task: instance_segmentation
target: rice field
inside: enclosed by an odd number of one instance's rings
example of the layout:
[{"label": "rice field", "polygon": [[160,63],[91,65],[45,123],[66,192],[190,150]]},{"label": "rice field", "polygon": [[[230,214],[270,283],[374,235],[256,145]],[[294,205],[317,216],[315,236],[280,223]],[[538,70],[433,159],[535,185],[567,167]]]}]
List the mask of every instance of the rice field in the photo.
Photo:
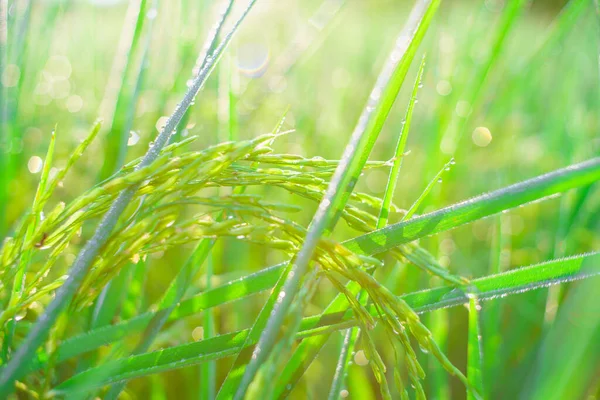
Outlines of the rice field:
[{"label": "rice field", "polygon": [[598,1],[485,0],[477,1],[221,0],[217,1],[163,0],[3,0],[0,9],[0,398],[205,399],[596,399],[600,394],[600,307],[595,297],[600,283],[600,8]]}]

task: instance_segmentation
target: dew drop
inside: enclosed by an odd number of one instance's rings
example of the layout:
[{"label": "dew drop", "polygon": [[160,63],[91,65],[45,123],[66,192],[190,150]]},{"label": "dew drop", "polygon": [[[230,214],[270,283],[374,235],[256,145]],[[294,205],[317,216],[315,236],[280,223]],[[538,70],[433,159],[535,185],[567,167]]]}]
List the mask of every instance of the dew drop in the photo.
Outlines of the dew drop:
[{"label": "dew drop", "polygon": [[441,183],[444,181],[442,179],[437,179],[439,180],[436,182]]},{"label": "dew drop", "polygon": [[128,140],[127,145],[129,146],[133,146],[139,142],[140,137],[138,133],[132,130],[133,131],[130,131]]}]

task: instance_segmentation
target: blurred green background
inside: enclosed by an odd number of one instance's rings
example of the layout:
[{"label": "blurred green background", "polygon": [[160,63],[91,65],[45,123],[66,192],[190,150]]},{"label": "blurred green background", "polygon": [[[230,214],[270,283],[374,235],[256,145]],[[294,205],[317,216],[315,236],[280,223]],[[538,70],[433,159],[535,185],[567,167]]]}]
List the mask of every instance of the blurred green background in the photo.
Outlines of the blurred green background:
[{"label": "blurred green background", "polygon": [[[465,100],[491,53],[504,7],[503,0],[444,1],[419,53],[426,53],[427,63],[395,201],[399,207],[409,207],[436,172],[451,158],[442,142],[447,125],[460,124],[456,163],[427,201],[425,212],[600,154],[600,90],[598,62],[599,28],[592,1],[571,1],[572,22],[557,25],[565,2],[536,0],[517,19],[484,81],[474,105]],[[127,19],[127,1],[33,1],[11,1],[8,29],[21,34],[10,42],[6,53],[7,67],[1,78],[6,95],[8,137],[1,143],[10,177],[1,232],[6,234],[31,203],[51,132],[57,127],[57,156],[59,166],[98,116],[105,119],[103,132],[58,191],[55,201],[72,199],[99,180],[113,131],[131,130],[126,160],[142,155],[185,91],[197,55],[221,5],[218,1],[161,0],[155,10],[149,0],[137,47],[133,51],[123,80],[111,78],[111,70],[126,61],[118,45],[124,29],[133,29],[135,22]],[[199,135],[193,146],[200,148],[231,138],[249,138],[271,131],[287,108],[285,127],[296,131],[275,142],[276,151],[339,159],[377,76],[404,23],[412,1],[261,0],[198,97],[180,136]],[[422,242],[451,272],[473,278],[488,273],[497,265],[503,270],[600,248],[600,194],[597,187],[587,191],[581,204],[582,190],[471,224]],[[499,326],[485,326],[487,383],[495,399],[528,398],[526,387],[549,382],[530,372],[550,354],[542,345],[546,330],[547,289],[484,303],[484,312],[495,307],[501,316]],[[213,253],[214,283],[227,281],[282,260],[280,256],[257,246],[222,240]],[[434,312],[424,318],[454,363],[465,368],[467,311],[459,308]],[[127,388],[132,397],[197,396],[198,366],[133,381]],[[342,336],[335,334],[293,394],[294,398],[321,398],[329,389]],[[150,260],[142,305],[149,305],[161,295],[174,273],[172,265],[184,262],[188,251],[175,250]],[[267,297],[262,295],[217,309],[217,333],[248,327]],[[410,84],[404,86],[372,155],[372,159],[391,159],[410,93]],[[389,265],[377,273],[398,294],[440,284],[413,267]],[[431,398],[464,398],[464,387],[427,361]],[[379,391],[368,367],[352,365],[348,398],[377,398]],[[189,342],[201,315],[169,327],[157,342],[156,347]],[[598,398],[600,369],[597,356],[584,372],[591,375],[572,391],[576,398]],[[387,180],[386,170],[370,170],[360,179],[358,190],[382,196]],[[567,336],[598,311],[575,308],[578,318],[559,317],[560,327]],[[296,218],[306,226],[316,207],[273,189],[268,195],[307,206]],[[318,313],[331,299],[335,290],[323,283],[308,313]],[[593,326],[586,353],[600,354],[598,328]],[[357,235],[342,223],[335,237],[340,240]],[[225,378],[231,359],[218,362],[218,380]],[[594,278],[582,290],[597,293],[599,281]],[[491,257],[494,244],[501,245],[499,265]],[[64,257],[65,271],[71,258],[77,249],[72,246]],[[124,96],[117,108],[115,95],[122,83]],[[566,299],[579,284],[572,284],[562,294]],[[418,65],[413,65],[407,79],[414,79]],[[195,284],[199,291],[206,283],[199,279]]]}]

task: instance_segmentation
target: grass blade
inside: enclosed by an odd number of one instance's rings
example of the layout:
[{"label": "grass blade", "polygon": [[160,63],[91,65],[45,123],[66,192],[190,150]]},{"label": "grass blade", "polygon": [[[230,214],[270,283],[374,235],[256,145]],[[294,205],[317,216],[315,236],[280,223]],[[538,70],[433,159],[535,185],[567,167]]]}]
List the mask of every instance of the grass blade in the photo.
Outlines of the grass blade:
[{"label": "grass blade", "polygon": [[515,184],[488,194],[484,194],[471,199],[407,221],[401,222],[359,237],[347,243],[346,247],[352,251],[364,254],[376,254],[390,249],[401,244],[410,242],[422,237],[431,235],[513,208],[578,187],[585,186],[600,180],[600,158],[596,158],[577,164]]},{"label": "grass blade", "polygon": [[[135,193],[135,186],[124,190],[115,201],[102,220],[93,236],[85,245],[75,260],[66,281],[57,292],[55,297],[9,362],[2,369],[0,380],[0,396],[6,396],[14,390],[14,382],[25,372],[37,349],[43,342],[60,314],[70,302],[93,260],[115,226],[119,217],[124,210]],[[204,83],[236,31],[251,9],[255,2],[253,0],[215,51],[199,74],[195,77],[192,84],[156,139],[153,145],[148,151],[137,168],[142,168],[150,164],[156,159],[193,100],[197,93]]]},{"label": "grass blade", "polygon": [[[354,328],[348,329],[344,337],[339,357],[334,376],[327,400],[336,400],[340,398],[340,394],[347,372],[346,372],[348,364],[352,359],[352,353],[361,330],[355,327]],[[305,340],[306,341],[310,340],[310,338]]]},{"label": "grass blade", "polygon": [[[468,377],[470,387],[478,393],[482,394],[484,393],[483,380],[483,361],[481,335],[479,319],[480,306],[475,294],[469,294],[469,314],[468,337],[467,377]],[[467,399],[472,400],[476,398],[473,394],[471,390],[467,390]]]},{"label": "grass blade", "polygon": [[403,215],[402,221],[409,220],[419,209],[423,202],[436,184],[441,182],[441,178],[444,172],[448,171],[455,162],[452,158],[448,163],[443,166],[440,170],[428,184],[425,188],[421,194],[410,207],[404,216]]},{"label": "grass blade", "polygon": [[419,68],[405,117],[400,135],[398,141],[394,157],[394,161],[387,183],[383,198],[381,211],[377,223],[377,229],[382,228],[387,225],[390,207],[397,183],[402,163],[403,155],[405,151],[405,147],[412,119],[413,112],[417,99],[417,94],[420,87],[425,65],[425,57],[423,57],[421,64]]},{"label": "grass blade", "polygon": [[[54,389],[54,394],[66,394],[90,389],[88,382],[93,377],[110,370],[103,383],[115,382],[196,364],[224,357],[239,352],[244,345],[253,345],[245,343],[249,332],[245,330],[218,336],[204,341],[196,342],[114,361],[102,366],[85,371],[63,382]],[[564,283],[600,275],[600,251],[546,262],[476,279],[472,283],[480,301],[516,294],[556,284]],[[469,296],[459,289],[451,287],[441,287],[400,296],[406,303],[421,314],[438,309],[469,303]],[[351,311],[344,311],[323,314],[303,319],[297,339],[326,334],[333,331],[347,328],[356,325]],[[372,316],[378,316],[377,310],[373,306],[369,310]]]},{"label": "grass blade", "polygon": [[[216,392],[216,363],[212,361],[201,366],[200,378],[201,398],[206,399],[214,399]],[[204,332],[204,337],[209,339],[215,336],[215,325],[214,316],[211,309],[208,309],[204,314],[203,322]],[[205,277],[206,283],[206,290],[211,290],[211,283],[213,268],[213,254],[208,259]]]},{"label": "grass blade", "polygon": [[[302,247],[281,280],[281,286],[276,288],[253,328],[253,332],[262,332],[258,344],[255,348],[250,362],[237,386],[234,398],[241,398],[254,378],[261,364],[267,360],[284,318],[300,287],[300,283],[305,275],[314,251],[321,237],[330,233],[341,211],[344,207],[363,168],[378,135],[387,117],[418,47],[439,5],[439,1],[424,1],[417,3],[410,16],[403,36],[397,41],[397,47],[392,54],[389,61],[378,78],[372,93],[347,146],[325,194],[311,223]],[[232,383],[226,379],[222,397],[230,397]]]},{"label": "grass blade", "polygon": [[[225,0],[221,6],[218,17],[208,33],[200,52],[196,58],[192,72],[195,77],[204,66],[206,62],[208,55],[212,53],[217,45],[217,41],[226,21],[232,10],[233,6],[234,0]],[[182,119],[182,122],[176,132],[171,137],[170,142],[173,143],[181,139],[181,134],[190,116],[191,110],[188,110]],[[180,86],[180,83],[178,79],[176,86]],[[225,60],[226,63],[229,60]]]},{"label": "grass blade", "polygon": [[[0,144],[3,147],[0,153],[0,235],[5,236],[7,217],[5,208],[8,203],[9,185],[11,181],[11,154],[3,148],[13,139],[7,131],[8,125],[7,105],[8,101],[7,95],[9,90],[3,85],[0,89]],[[7,63],[8,43],[8,0],[0,0],[0,70],[4,71]]]}]

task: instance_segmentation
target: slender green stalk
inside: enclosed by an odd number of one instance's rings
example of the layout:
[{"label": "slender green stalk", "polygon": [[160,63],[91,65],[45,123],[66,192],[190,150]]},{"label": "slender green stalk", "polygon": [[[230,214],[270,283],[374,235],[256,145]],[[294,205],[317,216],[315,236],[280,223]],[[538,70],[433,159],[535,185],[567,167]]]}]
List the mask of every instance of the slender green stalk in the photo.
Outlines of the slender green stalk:
[{"label": "slender green stalk", "polygon": [[[216,47],[218,42],[217,41],[226,21],[232,10],[234,4],[234,0],[224,0],[220,10],[219,15],[215,22],[212,26],[203,44],[202,48],[197,57],[192,70],[192,74],[196,76],[204,66],[207,61],[208,55],[212,53]],[[182,120],[182,124],[171,138],[169,143],[173,143],[181,138],[181,133],[185,126],[190,116],[190,111],[187,111]]]},{"label": "slender green stalk", "polygon": [[448,163],[446,163],[428,184],[425,188],[421,194],[410,207],[404,216],[401,221],[410,220],[419,209],[423,202],[435,186],[437,184],[441,182],[442,176],[446,171],[448,171],[455,162],[452,158]]},{"label": "slender green stalk", "polygon": [[[201,394],[200,399],[214,399],[216,392],[216,363],[212,361],[201,366]],[[214,315],[211,308],[205,311],[203,320],[204,338],[209,339],[215,336],[215,326]],[[205,276],[206,283],[205,287],[207,291],[212,288],[211,281],[213,273],[213,256],[211,255],[208,260]]]},{"label": "slender green stalk", "polygon": [[382,228],[387,225],[389,213],[389,209],[396,188],[406,144],[411,123],[414,107],[416,103],[418,90],[421,84],[425,63],[425,55],[420,65],[404,120],[401,132],[399,136],[394,158],[393,164],[383,198],[382,205],[377,224],[377,229]]},{"label": "slender green stalk", "polygon": [[347,330],[345,334],[343,343],[342,344],[334,376],[327,400],[335,400],[339,399],[341,390],[346,376],[346,369],[349,363],[352,359],[352,353],[360,332],[358,328],[354,327]]},{"label": "slender green stalk", "polygon": [[[494,392],[495,380],[501,360],[500,351],[500,345],[502,341],[501,332],[501,317],[503,310],[502,304],[498,302],[491,302],[486,305],[482,326],[482,333],[486,339],[483,343],[483,353],[487,355],[483,360],[485,373],[483,379],[487,396]],[[493,275],[503,272],[507,269],[506,256],[510,248],[510,243],[506,233],[503,233],[503,227],[505,227],[510,223],[504,215],[497,215],[495,219],[489,274]]]},{"label": "slender green stalk", "polygon": [[[7,221],[6,206],[8,203],[9,183],[11,182],[9,170],[11,166],[10,155],[11,143],[12,139],[8,130],[7,115],[7,90],[3,84],[0,88],[0,238],[5,235]],[[0,0],[0,74],[5,70],[7,63],[8,33],[8,0]]]},{"label": "slender green stalk", "polygon": [[[126,189],[120,194],[102,220],[93,236],[85,245],[75,260],[66,281],[57,292],[55,297],[25,339],[10,361],[3,367],[0,379],[0,396],[5,396],[14,390],[14,381],[20,377],[26,370],[37,349],[43,342],[47,336],[49,331],[60,314],[69,304],[91,264],[117,223],[119,217],[125,209],[135,194],[136,187],[131,187]],[[251,9],[255,2],[253,0],[209,59],[205,66],[194,79],[192,84],[185,95],[140,163],[136,168],[139,169],[151,164],[158,156],[163,147],[167,144],[168,139],[201,88],[236,31]]]},{"label": "slender green stalk", "polygon": [[[479,311],[481,307],[475,294],[469,294],[469,316],[468,340],[467,374],[470,386],[475,389],[478,393],[484,394],[483,379],[483,365],[482,342],[479,319],[481,315]],[[467,390],[467,399],[471,400],[475,399],[471,390]]]},{"label": "slender green stalk", "polygon": [[[318,208],[309,227],[304,243],[282,279],[282,284],[275,291],[277,297],[267,303],[265,313],[268,317],[250,361],[237,388],[234,398],[238,399],[242,398],[261,365],[267,360],[288,310],[300,288],[300,283],[305,275],[314,251],[321,237],[329,234],[333,228],[352,191],[357,179],[367,160],[371,149],[380,131],[406,75],[409,66],[437,8],[439,1],[423,1],[416,4],[410,16],[402,39],[398,40],[397,47],[378,79],[371,95],[332,178],[325,195]],[[256,324],[252,331],[258,331]],[[228,396],[228,389],[222,393]]]}]

